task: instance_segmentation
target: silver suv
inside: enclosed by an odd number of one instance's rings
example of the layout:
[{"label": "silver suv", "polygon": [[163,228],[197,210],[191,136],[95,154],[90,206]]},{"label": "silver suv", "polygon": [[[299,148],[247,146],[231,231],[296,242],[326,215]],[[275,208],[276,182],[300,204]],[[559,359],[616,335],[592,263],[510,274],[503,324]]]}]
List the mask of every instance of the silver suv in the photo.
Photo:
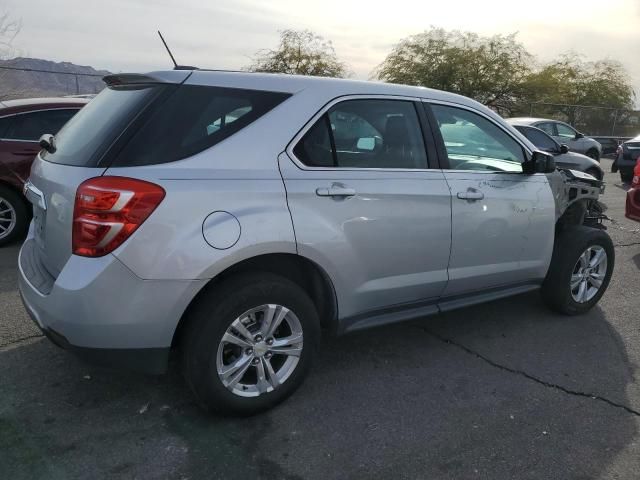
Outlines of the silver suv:
[{"label": "silver suv", "polygon": [[209,410],[249,414],[269,408],[293,393],[308,371],[322,330],[337,334],[429,315],[539,288],[550,307],[570,315],[591,309],[607,288],[614,264],[614,251],[608,235],[598,225],[597,200],[602,183],[587,174],[555,170],[553,157],[540,151],[492,111],[469,99],[440,91],[398,85],[279,75],[196,71],[106,76],[107,87],[54,137],[44,135],[25,192],[33,205],[33,221],[19,257],[20,290],[29,314],[53,342],[95,362],[153,373],[164,372],[171,347],[180,348],[185,377],[200,403]]}]

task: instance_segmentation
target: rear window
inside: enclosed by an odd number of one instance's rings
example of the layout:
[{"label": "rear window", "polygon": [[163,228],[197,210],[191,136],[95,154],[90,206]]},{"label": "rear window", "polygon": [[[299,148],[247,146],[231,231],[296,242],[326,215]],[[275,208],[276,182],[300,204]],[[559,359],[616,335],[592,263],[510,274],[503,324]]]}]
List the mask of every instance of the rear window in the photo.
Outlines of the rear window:
[{"label": "rear window", "polygon": [[146,120],[137,131],[133,132],[131,138],[117,155],[111,166],[134,166],[164,163],[183,159],[206,149],[222,141],[250,124],[289,97],[290,94],[262,91],[216,87],[183,85],[178,88],[150,114]]},{"label": "rear window", "polygon": [[75,166],[96,166],[108,148],[123,131],[136,115],[160,93],[163,87],[146,85],[133,87],[112,87],[106,88],[75,115],[66,124],[55,137],[56,153],[42,152],[42,157],[49,162]]}]

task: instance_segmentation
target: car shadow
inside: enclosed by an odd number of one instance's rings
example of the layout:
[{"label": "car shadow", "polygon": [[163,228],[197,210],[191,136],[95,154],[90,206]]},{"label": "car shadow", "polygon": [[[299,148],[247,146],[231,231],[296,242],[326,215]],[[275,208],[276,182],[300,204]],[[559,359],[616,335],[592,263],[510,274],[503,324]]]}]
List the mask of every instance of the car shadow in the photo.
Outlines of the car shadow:
[{"label": "car shadow", "polygon": [[325,340],[309,379],[291,399],[267,413],[246,419],[205,415],[194,403],[181,378],[176,363],[164,377],[148,377],[93,368],[44,341],[0,353],[0,436],[4,436],[6,472],[29,478],[45,477],[53,470],[68,478],[83,477],[302,478],[595,478],[606,474],[617,454],[627,449],[638,433],[631,414],[615,405],[630,406],[626,391],[634,373],[621,338],[598,307],[584,316],[568,317],[549,313],[535,293],[422,319]]},{"label": "car shadow", "polygon": [[640,253],[631,258],[633,259],[633,261],[637,268],[638,269],[640,270]]},{"label": "car shadow", "polygon": [[631,183],[625,182],[617,182],[612,184],[614,185],[614,186],[622,190],[627,191],[631,188]]}]

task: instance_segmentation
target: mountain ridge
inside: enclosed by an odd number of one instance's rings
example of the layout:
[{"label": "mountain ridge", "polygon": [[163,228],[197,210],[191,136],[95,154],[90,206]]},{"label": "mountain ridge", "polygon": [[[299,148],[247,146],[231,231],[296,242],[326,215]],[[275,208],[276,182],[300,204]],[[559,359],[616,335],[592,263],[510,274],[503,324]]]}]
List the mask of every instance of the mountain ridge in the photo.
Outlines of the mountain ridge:
[{"label": "mountain ridge", "polygon": [[102,77],[111,73],[107,70],[98,70],[90,66],[76,64],[69,62],[57,62],[41,59],[25,57],[18,57],[0,61],[0,100],[21,98],[71,95],[80,94],[90,94],[97,93],[104,88]]}]

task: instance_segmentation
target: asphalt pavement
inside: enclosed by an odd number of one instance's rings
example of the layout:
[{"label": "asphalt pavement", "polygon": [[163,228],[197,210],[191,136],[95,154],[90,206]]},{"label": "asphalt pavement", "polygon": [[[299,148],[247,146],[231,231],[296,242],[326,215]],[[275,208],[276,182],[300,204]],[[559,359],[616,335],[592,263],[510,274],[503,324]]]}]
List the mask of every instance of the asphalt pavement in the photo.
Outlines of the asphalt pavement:
[{"label": "asphalt pavement", "polygon": [[16,287],[17,246],[0,249],[0,478],[13,479],[228,479],[346,479],[350,478],[437,479],[636,479],[640,477],[640,383],[636,377],[640,358],[640,224],[623,219],[625,187],[616,175],[606,174],[607,226],[616,246],[616,266],[612,283],[598,306],[582,317],[565,317],[547,311],[536,292],[419,320],[326,340],[308,381],[286,402],[268,413],[245,419],[206,416],[197,408],[174,363],[166,376],[152,377],[112,371],[88,365],[42,338],[23,310]]}]

